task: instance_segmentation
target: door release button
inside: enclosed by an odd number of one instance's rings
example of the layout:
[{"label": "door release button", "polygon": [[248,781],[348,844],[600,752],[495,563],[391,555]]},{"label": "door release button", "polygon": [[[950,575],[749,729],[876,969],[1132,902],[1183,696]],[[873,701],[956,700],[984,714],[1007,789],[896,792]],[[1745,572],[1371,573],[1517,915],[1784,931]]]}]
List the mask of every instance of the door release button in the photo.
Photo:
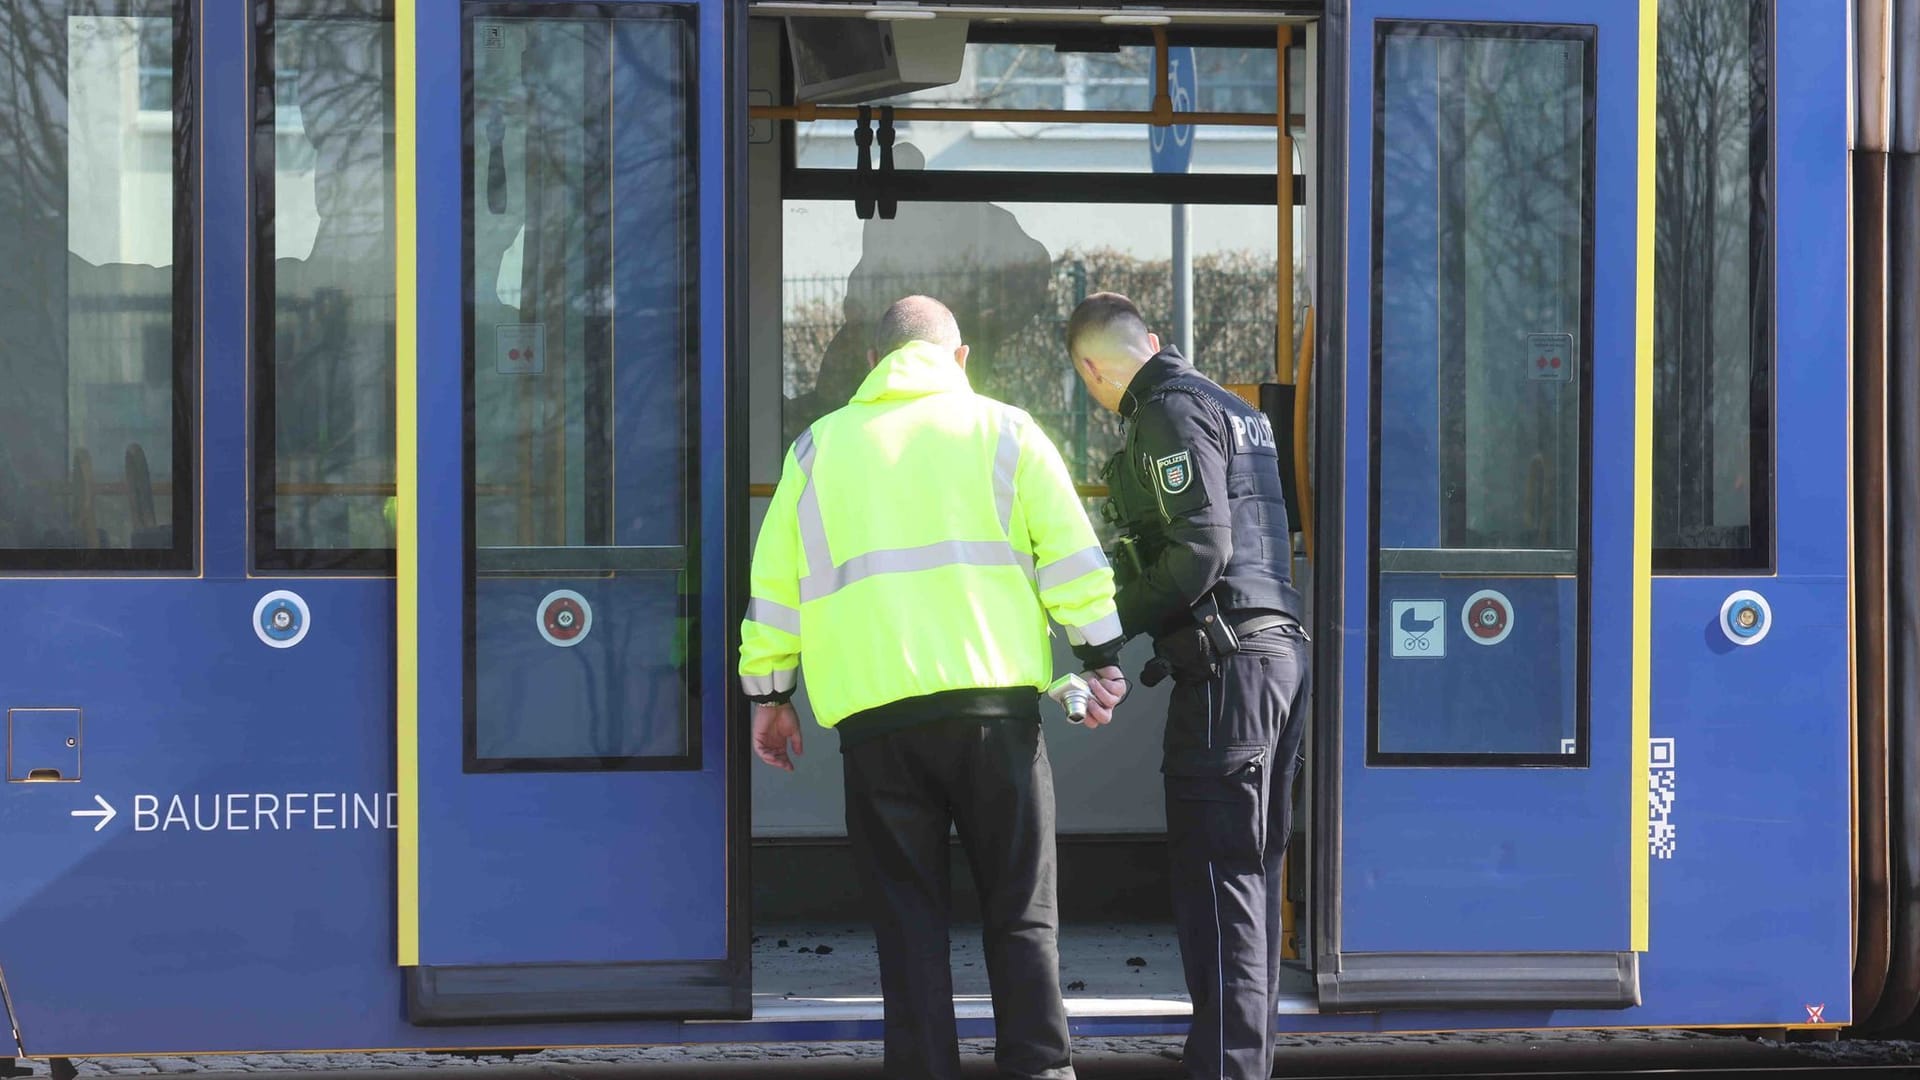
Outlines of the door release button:
[{"label": "door release button", "polygon": [[301,596],[289,590],[276,590],[263,595],[256,605],[253,616],[255,633],[264,644],[277,649],[291,648],[301,642],[309,630],[311,617],[307,603]]},{"label": "door release button", "polygon": [[1771,607],[1762,595],[1752,590],[1739,590],[1729,595],[1722,604],[1720,615],[1721,628],[1730,641],[1737,645],[1747,646],[1756,644],[1766,636],[1771,626]]}]

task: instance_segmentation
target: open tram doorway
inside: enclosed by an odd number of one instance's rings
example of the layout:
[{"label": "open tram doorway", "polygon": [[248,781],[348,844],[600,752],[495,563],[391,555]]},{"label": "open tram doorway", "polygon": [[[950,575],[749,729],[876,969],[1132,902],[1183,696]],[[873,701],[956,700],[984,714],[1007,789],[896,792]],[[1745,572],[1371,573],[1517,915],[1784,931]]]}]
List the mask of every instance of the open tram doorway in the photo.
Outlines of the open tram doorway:
[{"label": "open tram doorway", "polygon": [[[1292,421],[1292,389],[1312,363],[1314,25],[1279,14],[1178,14],[1164,22],[987,11],[920,21],[870,19],[862,6],[809,5],[802,14],[763,4],[750,21],[748,83],[754,114],[747,159],[749,277],[746,349],[752,523],[756,531],[788,444],[815,419],[846,402],[863,377],[870,321],[897,297],[925,292],[953,308],[972,352],[967,369],[975,389],[1030,411],[1066,457],[1104,543],[1115,533],[1102,514],[1104,465],[1119,445],[1120,421],[1090,401],[1066,361],[1063,332],[1068,313],[1089,293],[1110,289],[1133,297],[1159,333],[1214,379]],[[1168,686],[1136,687],[1113,727],[1087,733],[1043,708],[1057,807],[1063,993],[1071,1016],[1179,1017],[1189,1009],[1171,914],[1159,762]],[[846,838],[837,737],[810,722],[803,677],[799,702],[808,743],[793,775],[752,768],[753,967],[755,1015],[877,1017],[880,1006],[877,960]],[[1302,769],[1288,861],[1285,990],[1301,1012],[1316,1008],[1308,954],[1309,775]],[[962,1019],[992,1015],[973,886],[956,839],[952,848],[954,990]],[[810,50],[855,48],[863,37],[898,45],[898,79],[836,94],[821,79]],[[1144,113],[1154,107],[1160,55],[1177,109],[1265,118],[1233,125],[1154,130],[1142,123],[1087,122],[1085,114]],[[1152,652],[1140,638],[1124,654],[1132,678]],[[1306,541],[1296,535],[1295,579],[1308,591]],[[859,116],[808,105],[870,105],[865,137]],[[918,63],[931,86],[902,92]],[[1299,493],[1290,487],[1292,528],[1302,530]],[[1058,643],[1056,671],[1074,662]]]}]

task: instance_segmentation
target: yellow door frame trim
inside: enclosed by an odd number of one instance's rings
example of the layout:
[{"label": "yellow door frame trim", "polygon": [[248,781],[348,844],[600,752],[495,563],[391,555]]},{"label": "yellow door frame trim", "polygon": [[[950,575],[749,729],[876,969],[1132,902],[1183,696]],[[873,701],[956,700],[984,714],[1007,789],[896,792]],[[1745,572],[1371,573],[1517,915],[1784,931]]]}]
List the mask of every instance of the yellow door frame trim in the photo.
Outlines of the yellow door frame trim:
[{"label": "yellow door frame trim", "polygon": [[1656,190],[1655,186],[1658,0],[1640,0],[1639,15],[1636,236],[1634,459],[1634,563],[1632,583],[1631,734],[1629,769],[1631,806],[1629,860],[1630,918],[1630,950],[1647,952],[1649,931],[1649,778],[1647,760],[1650,744],[1651,568],[1652,554],[1653,363]]},{"label": "yellow door frame trim", "polygon": [[397,683],[396,687],[397,897],[397,963],[404,968],[419,965],[418,633],[419,547],[418,541],[417,352],[417,70],[417,0],[395,0],[396,109],[395,126],[396,241],[396,625]]}]

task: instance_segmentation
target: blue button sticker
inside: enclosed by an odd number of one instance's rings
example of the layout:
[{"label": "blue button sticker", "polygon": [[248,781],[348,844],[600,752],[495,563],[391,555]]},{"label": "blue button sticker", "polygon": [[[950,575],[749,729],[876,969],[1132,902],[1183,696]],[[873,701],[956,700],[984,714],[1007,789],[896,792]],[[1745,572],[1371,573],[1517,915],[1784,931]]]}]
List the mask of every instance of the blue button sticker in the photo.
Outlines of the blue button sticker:
[{"label": "blue button sticker", "polygon": [[310,612],[304,599],[289,590],[276,590],[261,597],[254,610],[254,629],[260,640],[270,647],[283,649],[292,647],[303,640],[310,628]]}]

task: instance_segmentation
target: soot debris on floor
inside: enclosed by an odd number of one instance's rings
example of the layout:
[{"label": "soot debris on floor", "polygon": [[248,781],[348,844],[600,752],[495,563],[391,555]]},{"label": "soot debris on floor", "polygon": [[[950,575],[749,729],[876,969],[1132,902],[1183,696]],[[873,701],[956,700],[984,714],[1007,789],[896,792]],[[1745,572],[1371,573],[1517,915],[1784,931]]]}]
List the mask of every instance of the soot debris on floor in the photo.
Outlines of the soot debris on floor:
[{"label": "soot debris on floor", "polygon": [[[816,999],[842,1009],[853,999],[877,1003],[880,993],[877,951],[871,927],[862,923],[820,923],[758,924],[753,930],[762,941],[753,950],[756,1000],[790,1005]],[[1159,924],[1069,924],[1060,928],[1060,986],[1072,999],[1185,999],[1186,993],[1175,937],[1167,926]],[[950,960],[955,996],[985,1002],[990,992],[981,927],[977,923],[957,922],[951,928]],[[1311,994],[1311,977],[1288,970],[1282,989],[1291,994]]]}]

